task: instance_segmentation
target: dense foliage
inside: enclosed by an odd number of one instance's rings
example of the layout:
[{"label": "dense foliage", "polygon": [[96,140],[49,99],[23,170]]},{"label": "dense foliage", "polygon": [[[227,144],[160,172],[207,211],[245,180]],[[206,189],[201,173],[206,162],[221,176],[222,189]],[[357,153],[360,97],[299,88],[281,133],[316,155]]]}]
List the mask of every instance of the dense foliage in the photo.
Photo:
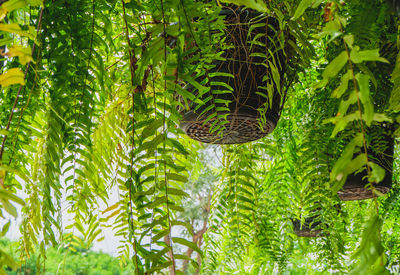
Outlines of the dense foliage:
[{"label": "dense foliage", "polygon": [[[46,269],[45,274],[55,274],[60,273],[74,275],[80,274],[83,275],[115,275],[132,274],[133,270],[132,264],[125,267],[120,267],[118,260],[107,254],[99,252],[95,252],[83,247],[74,247],[74,251],[66,249],[59,249],[51,248],[47,250]],[[14,275],[23,273],[29,275],[34,274],[38,274],[37,269],[37,255],[33,255],[28,259],[17,269],[13,271],[10,267],[6,269],[7,274]],[[0,247],[10,255],[12,255],[14,261],[18,261],[18,256],[16,252],[19,244],[6,239],[0,239]]]},{"label": "dense foliage", "polygon": [[[270,1],[250,0],[203,1],[183,0],[84,0],[76,1],[9,0],[0,2],[1,89],[0,100],[0,230],[4,236],[10,227],[9,216],[21,217],[17,262],[12,260],[8,250],[0,247],[0,268],[18,270],[22,264],[34,260],[37,274],[44,274],[50,269],[46,261],[59,246],[71,250],[59,264],[66,270],[78,242],[87,246],[104,238],[102,230],[109,226],[121,240],[117,255],[121,265],[133,269],[135,274],[169,273],[236,274],[308,274],[335,273],[372,274],[397,273],[400,268],[400,199],[398,150],[395,146],[392,189],[387,195],[380,194],[377,187],[390,172],[373,161],[373,146],[383,153],[388,145],[382,136],[399,135],[398,127],[400,106],[399,4],[395,1],[277,0]],[[218,98],[218,94],[229,94],[234,89],[227,84],[215,82],[216,77],[235,78],[231,73],[214,72],[215,60],[226,60],[225,53],[233,50],[220,9],[226,7],[237,9],[235,5],[254,10],[278,20],[273,38],[265,42],[258,35],[240,38],[244,48],[255,49],[250,55],[267,69],[263,96],[269,100],[259,111],[262,115],[273,103],[273,90],[280,93],[279,107],[283,107],[277,127],[271,134],[254,142],[235,145],[207,146],[188,138],[178,126],[184,112],[193,107],[208,114],[204,123],[212,122],[211,132],[222,133],[227,123],[225,112],[230,100]],[[374,199],[341,202],[337,194],[347,179],[360,170],[364,171]],[[297,237],[293,232],[296,223],[303,227],[314,225],[319,234],[312,238]],[[256,28],[269,28],[268,22],[260,21]]]}]

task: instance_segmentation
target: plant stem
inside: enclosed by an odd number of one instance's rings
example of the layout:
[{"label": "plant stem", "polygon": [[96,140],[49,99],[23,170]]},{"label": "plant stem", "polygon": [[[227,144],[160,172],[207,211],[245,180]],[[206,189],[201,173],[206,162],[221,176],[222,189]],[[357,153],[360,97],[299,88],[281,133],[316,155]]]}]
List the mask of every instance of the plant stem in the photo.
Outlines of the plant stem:
[{"label": "plant stem", "polygon": [[[166,159],[165,157],[163,162],[164,166],[164,184],[166,200],[166,209],[168,221],[168,231],[169,229],[168,238],[168,244],[170,247],[170,256],[172,263],[172,269],[170,269],[170,274],[175,275],[176,273],[176,266],[175,262],[173,249],[172,244],[171,227],[171,223],[169,207],[168,181],[166,171]],[[166,122],[166,99],[167,85],[167,81],[165,78],[164,83],[163,111],[163,154],[165,154],[166,142],[167,135]],[[167,64],[167,56],[166,25],[164,2],[165,1],[161,0],[161,7],[163,23],[164,43],[164,57],[165,67]],[[164,74],[167,72],[165,70]]]},{"label": "plant stem", "polygon": [[135,58],[132,54],[133,49],[130,41],[129,34],[129,30],[127,21],[126,16],[125,4],[124,0],[121,0],[123,9],[124,18],[124,22],[126,30],[125,34],[127,39],[130,64],[131,79],[132,91],[132,148],[130,166],[130,176],[131,184],[129,187],[129,198],[130,216],[132,227],[133,232],[132,233],[134,242],[133,244],[135,255],[135,268],[137,275],[139,275],[138,256],[137,249],[137,245],[133,221],[133,213],[132,196],[133,174],[133,164],[134,158],[135,138],[134,140],[135,132],[135,121],[134,117],[135,103],[135,93],[133,88],[134,80],[134,62]]},{"label": "plant stem", "polygon": [[[343,40],[346,53],[348,58],[348,62],[352,75],[352,80],[354,88],[356,92],[357,100],[357,105],[359,110],[360,118],[359,123],[361,130],[363,141],[364,154],[365,154],[367,162],[367,170],[368,180],[371,176],[371,170],[369,164],[368,154],[366,140],[365,135],[365,131],[363,123],[362,112],[361,104],[359,96],[359,91],[357,81],[355,77],[354,67],[352,61],[351,62],[350,52],[347,43]],[[373,193],[374,187],[371,181],[371,185],[372,193],[376,207],[377,215],[379,211],[379,205],[378,207],[377,199],[374,192]],[[342,33],[344,33],[342,24],[340,24],[340,28]]]}]

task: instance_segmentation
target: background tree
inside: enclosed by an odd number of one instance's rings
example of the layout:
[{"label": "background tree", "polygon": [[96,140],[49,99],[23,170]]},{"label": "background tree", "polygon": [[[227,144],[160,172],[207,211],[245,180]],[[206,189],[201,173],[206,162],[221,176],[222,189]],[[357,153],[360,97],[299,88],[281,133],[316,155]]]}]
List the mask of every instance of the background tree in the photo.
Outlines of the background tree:
[{"label": "background tree", "polygon": [[[114,275],[131,274],[134,270],[132,264],[129,265],[122,268],[117,259],[107,254],[99,252],[94,252],[81,246],[74,246],[73,251],[63,248],[57,249],[53,248],[47,249],[46,270],[44,274],[55,274],[59,273],[68,274],[76,274],[107,275]],[[38,274],[36,262],[38,258],[37,255],[32,255],[32,257],[28,259],[19,268],[14,271],[10,269],[6,269],[6,274]],[[3,238],[0,246],[13,256],[16,261],[18,257],[15,252],[19,244]]]}]

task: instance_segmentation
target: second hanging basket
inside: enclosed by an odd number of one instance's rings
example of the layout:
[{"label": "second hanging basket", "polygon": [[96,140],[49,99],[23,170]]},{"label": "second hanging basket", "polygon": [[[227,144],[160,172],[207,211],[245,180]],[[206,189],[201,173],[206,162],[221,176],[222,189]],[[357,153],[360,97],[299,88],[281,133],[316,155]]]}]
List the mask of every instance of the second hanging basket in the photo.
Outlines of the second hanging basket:
[{"label": "second hanging basket", "polygon": [[[369,138],[369,144],[367,148],[368,154],[368,160],[378,165],[385,170],[385,175],[382,181],[378,183],[373,183],[373,188],[380,193],[385,194],[390,191],[392,184],[393,157],[394,151],[394,139],[392,125],[381,124],[373,127],[366,133]],[[338,195],[341,200],[359,200],[372,198],[378,196],[372,192],[372,188],[367,188],[368,180],[368,172],[365,168],[362,172],[350,174],[347,178],[341,190],[338,191]]]},{"label": "second hanging basket", "polygon": [[294,233],[299,237],[317,237],[323,235],[323,230],[318,226],[322,225],[320,221],[314,221],[314,219],[318,217],[315,216],[314,217],[310,217],[305,219],[305,223],[301,225],[301,221],[297,219],[293,219],[292,221]]}]

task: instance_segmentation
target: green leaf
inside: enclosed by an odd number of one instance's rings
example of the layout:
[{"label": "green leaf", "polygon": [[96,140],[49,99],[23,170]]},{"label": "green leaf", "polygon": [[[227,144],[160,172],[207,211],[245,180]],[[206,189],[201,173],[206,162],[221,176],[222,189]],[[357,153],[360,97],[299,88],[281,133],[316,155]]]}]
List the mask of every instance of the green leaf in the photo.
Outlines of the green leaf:
[{"label": "green leaf", "polygon": [[[211,81],[210,84],[210,86],[221,86],[227,89],[225,90],[215,90],[214,87],[212,91],[213,93],[214,94],[231,94],[234,89],[231,86],[224,82],[218,81]],[[219,91],[216,93],[214,92]]]},{"label": "green leaf", "polygon": [[[174,252],[174,255],[175,259],[185,260],[190,261],[193,266],[197,269],[199,268],[199,266],[197,262],[186,255],[179,254],[175,254]],[[182,275],[185,275],[185,273],[182,273]]]},{"label": "green leaf", "polygon": [[209,89],[208,88],[202,85],[194,79],[188,75],[184,74],[179,76],[186,82],[190,84],[194,87],[200,92],[204,92]]},{"label": "green leaf", "polygon": [[195,95],[189,91],[187,90],[189,89],[182,89],[178,84],[175,91],[185,99],[187,99],[193,101],[198,104],[202,104],[202,101],[199,99],[198,98],[196,99]]},{"label": "green leaf", "polygon": [[0,39],[0,46],[8,45],[9,44],[13,43],[13,39],[10,37],[6,37],[2,39]]},{"label": "green leaf", "polygon": [[379,49],[369,50],[359,51],[360,48],[357,45],[350,53],[350,59],[355,63],[361,63],[367,61],[377,61],[386,63],[390,63],[384,58],[380,57],[379,53]]},{"label": "green leaf", "polygon": [[391,93],[389,104],[389,109],[393,111],[400,111],[400,53],[398,53],[396,59],[395,67],[392,73],[391,79],[393,82],[393,89]]},{"label": "green leaf", "polygon": [[144,256],[145,259],[154,260],[159,259],[169,252],[171,249],[171,247],[169,246],[166,247],[156,253],[149,254]]},{"label": "green leaf", "polygon": [[335,127],[331,135],[332,138],[336,136],[337,134],[345,129],[348,124],[349,123],[355,120],[360,119],[360,112],[358,111],[355,112],[350,114],[342,117],[337,117],[326,120],[326,122],[331,122],[335,124]]},{"label": "green leaf", "polygon": [[[269,61],[268,60],[269,67],[272,73],[272,77],[275,84],[275,86],[278,92],[281,92],[281,86],[280,88],[281,83],[280,74],[276,66],[273,62]],[[272,106],[272,99],[270,95],[270,103]]]},{"label": "green leaf", "polygon": [[111,219],[113,217],[117,215],[121,212],[121,209],[118,209],[106,217],[106,219],[107,221]]},{"label": "green leaf", "polygon": [[8,200],[0,199],[0,202],[1,204],[5,210],[6,211],[11,215],[16,218],[18,215],[17,209],[11,204]]},{"label": "green leaf", "polygon": [[29,47],[25,47],[27,48],[17,45],[13,45],[5,55],[9,57],[18,57],[20,62],[22,65],[26,65],[29,62],[33,62],[33,59],[31,53],[31,48]]},{"label": "green leaf", "polygon": [[34,6],[39,6],[43,5],[44,0],[25,0],[29,5]]},{"label": "green leaf", "polygon": [[193,249],[195,251],[201,255],[202,258],[203,254],[201,250],[200,250],[196,244],[183,238],[175,237],[173,237],[172,240],[175,243],[177,243],[188,247]]},{"label": "green leaf", "polygon": [[168,190],[168,194],[171,195],[175,195],[179,196],[190,197],[190,195],[182,190],[174,188],[169,187]]},{"label": "green leaf", "polygon": [[30,26],[29,25],[28,31],[26,31],[22,30],[20,26],[17,24],[0,24],[0,31],[3,31],[13,33],[21,36],[25,36],[32,40],[35,40],[36,35],[36,31],[34,27]]},{"label": "green leaf", "polygon": [[348,87],[348,83],[352,78],[352,71],[348,70],[346,74],[342,75],[339,87],[335,89],[332,93],[332,97],[339,98],[347,91]]},{"label": "green leaf", "polygon": [[171,225],[174,226],[182,226],[186,228],[190,234],[193,234],[193,229],[191,224],[186,222],[176,220],[172,220],[174,221],[171,221]]},{"label": "green leaf", "polygon": [[141,138],[144,140],[151,135],[153,135],[157,130],[159,128],[163,125],[163,119],[155,119],[157,120],[153,120],[151,124],[149,125],[144,129],[143,130],[141,134]]},{"label": "green leaf", "polygon": [[153,202],[149,203],[146,207],[150,209],[155,208],[161,205],[166,203],[167,200],[165,196],[161,196],[163,197],[157,197]]},{"label": "green leaf", "polygon": [[3,227],[1,230],[0,235],[0,237],[4,237],[8,231],[9,228],[11,224],[11,221],[8,221]]},{"label": "green leaf", "polygon": [[342,35],[341,27],[341,23],[339,19],[337,19],[335,20],[330,21],[323,27],[322,32],[321,32],[314,36],[318,39],[321,39],[326,36],[329,35],[331,36],[328,42],[329,43],[330,42],[341,35]]},{"label": "green leaf", "polygon": [[385,169],[380,166],[379,165],[375,163],[370,161],[368,164],[371,168],[371,176],[369,177],[369,181],[373,183],[378,183],[382,181],[384,179],[385,175]]},{"label": "green leaf", "polygon": [[359,155],[350,161],[346,161],[345,163],[339,163],[340,167],[341,165],[341,170],[337,169],[336,173],[336,180],[338,181],[332,188],[333,193],[335,193],[342,188],[342,187],[348,176],[349,175],[357,171],[367,164],[367,158],[365,154],[359,154]]},{"label": "green leaf", "polygon": [[379,122],[392,122],[393,120],[385,114],[381,113],[374,113],[373,120]]},{"label": "green leaf", "polygon": [[308,8],[313,4],[314,0],[302,0],[299,5],[298,5],[294,14],[292,18],[292,20],[295,20],[299,18],[305,11]]},{"label": "green leaf", "polygon": [[367,164],[367,158],[366,154],[362,153],[358,155],[355,158],[350,161],[344,170],[344,172],[348,175],[352,174],[353,173],[360,169],[365,165]]},{"label": "green leaf", "polygon": [[157,265],[153,267],[147,271],[148,274],[152,274],[156,272],[154,271],[158,271],[168,267],[172,265],[172,261],[167,261],[169,262],[165,262],[161,264]]},{"label": "green leaf", "polygon": [[354,275],[361,274],[390,274],[386,268],[386,264],[387,258],[385,253],[385,249],[383,246],[381,233],[383,221],[376,213],[376,209],[375,204],[371,204],[369,216],[370,218],[366,223],[362,232],[361,241],[357,250],[351,257],[351,259],[358,259],[358,264],[351,270],[350,274]]},{"label": "green leaf", "polygon": [[360,100],[364,107],[363,117],[366,122],[367,125],[370,126],[373,120],[374,114],[374,107],[370,97],[369,82],[369,78],[367,75],[361,74],[357,74],[356,77],[359,86],[360,92]]},{"label": "green leaf", "polygon": [[146,142],[144,142],[140,147],[139,145],[138,151],[143,151],[145,150],[150,151],[154,151],[157,147],[158,145],[162,143],[164,139],[164,135],[160,134],[153,139],[153,140]]},{"label": "green leaf", "polygon": [[331,181],[340,181],[345,177],[344,172],[347,166],[350,162],[351,161],[356,148],[362,146],[363,142],[363,137],[361,133],[359,133],[347,144],[342,154],[338,160],[336,162],[331,172]]},{"label": "green leaf", "polygon": [[177,212],[184,212],[185,210],[186,209],[181,206],[170,203],[168,205],[169,209],[173,210]]},{"label": "green leaf", "polygon": [[268,9],[264,2],[260,0],[223,0],[220,2],[228,3],[232,3],[238,6],[245,6],[252,9],[256,10],[260,12],[264,12],[268,13],[269,10]]},{"label": "green leaf", "polygon": [[336,76],[347,62],[348,61],[348,57],[346,51],[342,51],[338,56],[331,61],[322,74],[323,78],[323,80],[314,87],[316,88],[320,88],[325,87],[329,80],[331,78]]},{"label": "green leaf", "polygon": [[17,84],[24,85],[25,83],[24,77],[24,73],[18,68],[13,68],[11,69],[10,69],[6,72],[4,74],[0,75],[0,85],[4,87]]},{"label": "green leaf", "polygon": [[177,149],[181,154],[185,155],[189,155],[189,153],[185,148],[178,140],[171,138],[167,138],[166,143],[170,145],[173,148]]},{"label": "green leaf", "polygon": [[342,117],[346,114],[348,109],[351,105],[356,103],[357,101],[357,93],[354,91],[352,91],[349,96],[347,100],[342,100],[340,103],[338,111],[337,117]]},{"label": "green leaf", "polygon": [[[11,268],[12,270],[16,270],[18,267],[18,265],[11,256],[6,253],[2,250],[0,248],[0,257],[1,261]],[[1,264],[0,267],[1,268],[2,268]],[[6,273],[4,272],[4,274],[8,274]],[[1,273],[1,269],[0,271]]]},{"label": "green leaf", "polygon": [[166,173],[167,178],[168,180],[172,180],[182,182],[187,182],[187,178],[186,176],[174,173]]},{"label": "green leaf", "polygon": [[353,47],[354,39],[354,35],[346,35],[342,37],[344,38],[343,39],[349,47],[351,50]]},{"label": "green leaf", "polygon": [[156,242],[163,237],[169,234],[170,232],[170,230],[168,229],[166,229],[153,236],[152,241],[155,242]]},{"label": "green leaf", "polygon": [[25,201],[14,194],[11,191],[3,189],[0,189],[0,199],[7,200],[11,200],[23,206],[25,205]]},{"label": "green leaf", "polygon": [[3,20],[7,13],[11,12],[14,10],[23,8],[27,6],[27,4],[25,0],[7,0],[9,1],[5,1],[1,6],[0,11],[0,20]]}]

